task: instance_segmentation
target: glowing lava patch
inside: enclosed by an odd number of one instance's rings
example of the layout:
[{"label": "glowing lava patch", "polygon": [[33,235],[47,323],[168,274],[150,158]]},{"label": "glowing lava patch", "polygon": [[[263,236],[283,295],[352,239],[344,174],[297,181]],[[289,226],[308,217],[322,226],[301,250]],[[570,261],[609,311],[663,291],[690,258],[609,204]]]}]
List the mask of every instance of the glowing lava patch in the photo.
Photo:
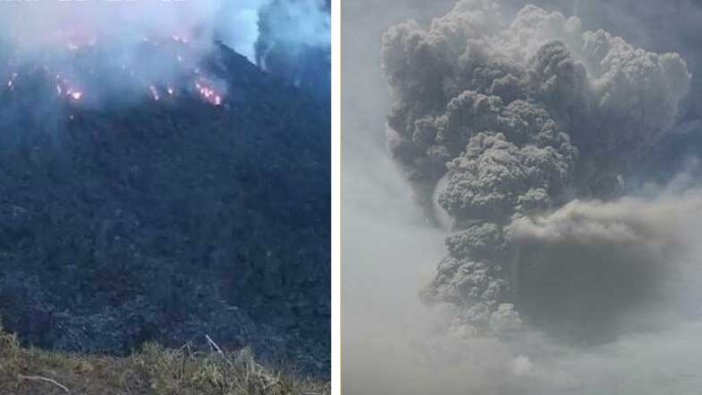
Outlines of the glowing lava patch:
[{"label": "glowing lava patch", "polygon": [[195,86],[196,90],[200,95],[204,101],[213,105],[218,106],[222,105],[222,95],[207,81],[202,77],[195,82]]},{"label": "glowing lava patch", "polygon": [[[107,95],[119,95],[123,97],[127,94],[150,99],[157,102],[177,97],[179,92],[186,92],[210,105],[223,106],[225,93],[224,84],[215,83],[208,73],[201,69],[195,60],[199,56],[188,56],[199,51],[187,34],[175,34],[163,38],[143,37],[138,59],[120,59],[116,65],[104,57],[109,48],[97,44],[104,42],[91,35],[66,35],[56,45],[63,50],[55,57],[47,58],[47,63],[40,67],[22,64],[12,56],[8,62],[6,85],[9,92],[16,91],[18,84],[24,85],[26,81],[17,79],[17,67],[24,66],[42,70],[46,75],[55,76],[53,91],[57,97],[73,102],[101,101]],[[161,66],[168,76],[164,78],[161,72]]]}]

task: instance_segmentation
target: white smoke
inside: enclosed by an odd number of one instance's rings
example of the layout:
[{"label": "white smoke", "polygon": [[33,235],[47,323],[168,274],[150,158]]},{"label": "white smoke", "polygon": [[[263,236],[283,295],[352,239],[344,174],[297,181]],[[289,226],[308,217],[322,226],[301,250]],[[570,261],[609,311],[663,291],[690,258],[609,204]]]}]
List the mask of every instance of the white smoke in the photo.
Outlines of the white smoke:
[{"label": "white smoke", "polygon": [[269,0],[240,0],[238,1],[231,1],[223,3],[218,13],[215,23],[217,27],[217,38],[221,40],[236,51],[245,56],[251,61],[255,61],[256,56],[255,45],[259,35],[259,11]]},{"label": "white smoke", "polygon": [[144,0],[128,1],[69,1],[47,0],[43,1],[1,2],[0,22],[3,28],[1,38],[21,51],[38,56],[45,52],[89,44],[93,45],[99,41],[117,42],[124,47],[134,47],[145,39],[160,39],[177,36],[194,40],[196,45],[209,46],[220,29],[231,47],[252,59],[255,41],[258,33],[258,11],[266,0],[239,0],[229,1],[215,0],[181,1]]},{"label": "white smoke", "polygon": [[[100,104],[107,100],[130,99],[140,95],[159,100],[185,90],[203,95],[205,100],[214,104],[221,103],[225,84],[206,71],[205,63],[212,62],[218,51],[217,42],[221,42],[255,63],[261,10],[272,5],[273,0],[206,0],[188,1],[139,0],[123,1],[95,0],[74,1],[45,0],[41,1],[0,1],[0,53],[4,62],[0,66],[0,77],[6,80],[10,91],[22,82],[16,74],[26,74],[33,69],[40,70],[51,79],[59,81],[56,85],[57,94],[81,103]],[[316,26],[330,18],[320,4],[287,0],[275,4],[296,18],[281,26],[281,35],[297,36],[296,40],[313,46],[320,42],[329,43],[328,31],[317,29],[309,32],[308,25]],[[272,31],[278,33],[275,25]]]},{"label": "white smoke", "polygon": [[268,12],[272,26],[269,39],[289,46],[314,47],[329,47],[331,43],[331,27],[328,12],[325,8],[325,0],[296,0],[286,1],[274,0],[264,12]]}]

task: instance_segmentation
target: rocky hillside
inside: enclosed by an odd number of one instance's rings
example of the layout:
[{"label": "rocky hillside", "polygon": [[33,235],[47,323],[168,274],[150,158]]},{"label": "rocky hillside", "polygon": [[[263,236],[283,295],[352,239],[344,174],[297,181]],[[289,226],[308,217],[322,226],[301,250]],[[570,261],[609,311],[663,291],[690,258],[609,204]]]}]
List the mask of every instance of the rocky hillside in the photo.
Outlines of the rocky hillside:
[{"label": "rocky hillside", "polygon": [[268,75],[223,45],[202,66],[225,82],[227,94],[219,103],[208,102],[192,92],[117,105],[81,106],[69,101],[45,100],[44,83],[51,79],[39,68],[22,70],[4,90],[0,87],[0,316],[7,331],[16,332],[22,343],[49,349],[97,353],[126,354],[149,340],[176,347],[207,334],[228,350],[251,346],[259,359],[295,365],[298,370],[319,375],[328,375],[330,354],[330,117],[312,96]]}]

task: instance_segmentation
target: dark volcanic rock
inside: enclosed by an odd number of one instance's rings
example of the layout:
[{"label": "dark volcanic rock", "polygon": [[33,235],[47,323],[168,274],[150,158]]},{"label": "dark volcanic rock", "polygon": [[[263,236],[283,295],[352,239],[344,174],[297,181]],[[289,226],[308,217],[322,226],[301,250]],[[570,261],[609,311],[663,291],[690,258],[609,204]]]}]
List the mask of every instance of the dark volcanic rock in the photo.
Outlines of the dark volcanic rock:
[{"label": "dark volcanic rock", "polygon": [[17,332],[23,342],[42,347],[74,351],[125,353],[152,339],[174,347],[209,335],[225,348],[249,346],[264,360],[292,362],[305,372],[328,375],[330,355],[330,117],[311,96],[281,83],[222,46],[205,67],[226,81],[228,93],[221,107],[207,104],[190,92],[156,102],[148,98],[128,105],[83,108],[43,96],[41,71],[17,82],[15,90],[0,92],[0,316],[6,329]]}]

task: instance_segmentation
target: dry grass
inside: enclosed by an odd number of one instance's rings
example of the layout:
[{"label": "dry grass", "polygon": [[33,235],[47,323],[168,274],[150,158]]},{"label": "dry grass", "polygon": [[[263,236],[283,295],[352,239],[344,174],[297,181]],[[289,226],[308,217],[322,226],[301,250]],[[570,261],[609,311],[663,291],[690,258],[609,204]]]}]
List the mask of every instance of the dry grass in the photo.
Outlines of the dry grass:
[{"label": "dry grass", "polygon": [[0,394],[27,395],[77,394],[122,395],[201,395],[206,394],[239,395],[249,394],[294,395],[330,394],[330,383],[304,379],[288,374],[272,371],[261,366],[246,351],[230,354],[214,352],[208,353],[194,353],[187,346],[179,350],[168,350],[155,345],[146,345],[141,352],[130,357],[121,358],[65,354],[24,348],[19,345],[15,336],[0,332]]}]

